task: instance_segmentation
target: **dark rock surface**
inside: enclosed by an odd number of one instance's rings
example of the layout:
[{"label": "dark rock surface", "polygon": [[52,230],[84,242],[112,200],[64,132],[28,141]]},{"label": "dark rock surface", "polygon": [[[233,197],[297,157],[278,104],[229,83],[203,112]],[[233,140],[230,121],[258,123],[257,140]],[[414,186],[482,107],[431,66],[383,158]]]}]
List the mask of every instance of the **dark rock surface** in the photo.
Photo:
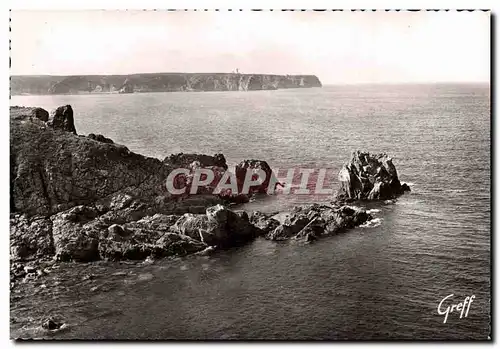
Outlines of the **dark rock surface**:
[{"label": "dark rock surface", "polygon": [[42,216],[36,216],[29,219],[24,215],[15,214],[17,215],[12,215],[10,222],[10,248],[11,257],[15,259],[24,259],[40,257],[48,255],[53,255],[54,249],[52,238],[52,221],[49,219]]},{"label": "dark rock surface", "polygon": [[185,214],[176,222],[172,229],[176,233],[181,234],[202,242],[210,246],[215,246],[226,247],[248,241],[255,237],[256,233],[256,228],[249,222],[249,218],[246,212],[234,212],[221,205],[217,205],[206,209],[206,215],[201,215]]},{"label": "dark rock surface", "polygon": [[253,180],[256,180],[258,176],[257,171],[261,169],[265,175],[264,181],[260,185],[256,185],[249,187],[248,194],[259,193],[267,193],[268,187],[270,182],[273,178],[272,170],[266,161],[251,159],[253,160],[245,160],[241,162],[237,165],[235,169],[235,173],[238,185],[238,192],[242,193],[245,181],[246,175]]},{"label": "dark rock surface", "polygon": [[374,218],[362,208],[346,206],[335,206],[312,204],[313,205],[299,206],[295,207],[285,221],[266,235],[266,239],[272,240],[303,239],[307,241],[316,240],[319,236],[340,233],[360,225]]},{"label": "dark rock surface", "polygon": [[[47,122],[47,125],[55,129],[59,129],[65,131],[70,132],[76,135],[77,134],[76,129],[74,123],[74,119],[72,107],[70,105],[67,105],[56,108],[52,113],[50,117]],[[40,109],[42,108],[37,108]]]},{"label": "dark rock surface", "polygon": [[[201,154],[188,154],[180,153],[171,155],[164,159],[164,163],[177,168],[185,168],[190,173],[184,174],[179,174],[175,179],[174,187],[177,189],[186,188],[185,193],[180,195],[185,198],[193,189],[196,194],[216,195],[225,203],[232,203],[239,204],[248,202],[250,198],[249,194],[236,193],[226,188],[220,187],[221,190],[216,192],[218,185],[226,183],[231,180],[235,181],[235,187],[242,186],[235,174],[233,178],[223,178],[224,174],[229,170],[224,155],[219,153],[212,156]],[[200,179],[203,181],[207,178],[206,174],[196,172],[201,169],[210,170],[214,176],[210,183],[193,188],[195,177],[201,175]],[[221,183],[221,179],[226,181]],[[269,172],[270,169],[266,162]]]},{"label": "dark rock surface", "polygon": [[111,139],[104,136],[100,134],[94,134],[92,133],[87,136],[87,137],[96,141],[110,144],[114,144],[114,143]]},{"label": "dark rock surface", "polygon": [[339,173],[338,178],[340,182],[340,187],[337,195],[337,199],[342,200],[383,200],[392,199],[410,190],[409,186],[400,182],[398,176],[396,169],[390,157],[386,154],[372,154],[358,151],[353,153],[350,161],[343,166]]},{"label": "dark rock surface", "polygon": [[264,235],[270,232],[275,230],[280,224],[280,222],[274,218],[273,219],[272,215],[267,215],[263,213],[258,211],[254,211],[250,216],[250,222],[257,228],[258,228],[261,234]]},{"label": "dark rock surface", "polygon": [[49,119],[49,113],[45,110],[42,108],[33,108],[32,112],[32,116],[45,122],[47,122]]},{"label": "dark rock surface", "polygon": [[191,153],[189,154],[181,153],[173,154],[165,158],[164,162],[168,163],[176,167],[182,167],[186,168],[195,162],[198,162],[200,166],[205,167],[220,167],[227,171],[228,167],[224,155],[219,153],[212,156],[201,154],[195,154]]},{"label": "dark rock surface", "polygon": [[[31,119],[32,108],[11,108],[10,146],[11,196],[11,211],[35,215],[49,216],[79,205],[97,204],[110,210],[116,210],[108,205],[115,197],[126,196],[135,201],[134,206],[128,209],[120,208],[126,216],[132,212],[157,213],[173,213],[197,207],[197,212],[203,212],[206,207],[222,202],[222,199],[213,195],[196,195],[195,197],[175,198],[166,190],[166,180],[169,173],[178,165],[143,156],[129,151],[125,146],[76,136],[70,132],[60,132],[49,127],[39,119]],[[70,108],[63,107],[58,115],[67,115]],[[214,162],[221,162],[220,158],[209,157]],[[56,123],[63,126],[70,124]]]},{"label": "dark rock surface", "polygon": [[53,331],[59,329],[63,326],[63,323],[56,320],[52,318],[46,318],[42,323],[41,327],[44,329]]}]

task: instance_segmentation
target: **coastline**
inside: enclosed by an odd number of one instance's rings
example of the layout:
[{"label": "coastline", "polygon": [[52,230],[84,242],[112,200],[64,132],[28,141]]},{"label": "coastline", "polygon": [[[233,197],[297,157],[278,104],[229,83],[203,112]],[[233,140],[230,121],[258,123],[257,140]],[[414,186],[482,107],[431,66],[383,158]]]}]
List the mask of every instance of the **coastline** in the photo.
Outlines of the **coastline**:
[{"label": "coastline", "polygon": [[[239,205],[266,193],[269,181],[258,184],[247,194],[240,191],[248,174],[260,170],[268,179],[272,177],[272,170],[264,160],[243,160],[234,168],[239,192],[226,195],[215,194],[214,189],[220,178],[202,186],[199,193],[178,197],[165,190],[165,182],[171,170],[183,169],[187,171],[186,184],[191,186],[199,170],[209,170],[221,173],[229,169],[223,154],[173,154],[162,160],[137,154],[99,134],[79,135],[75,129],[72,107],[67,105],[55,109],[50,116],[43,108],[11,107],[11,151],[10,288],[14,303],[33,288],[43,287],[44,292],[62,292],[59,282],[49,285],[48,279],[58,278],[60,267],[74,263],[92,266],[106,263],[108,269],[113,267],[113,263],[131,263],[138,266],[149,265],[160,259],[168,260],[194,256],[207,256],[261,239],[276,243],[282,241],[307,245],[321,238],[347,232],[356,227],[364,226],[375,218],[363,207],[363,202],[376,201],[391,201],[408,190],[399,182],[394,165],[388,155],[354,152],[352,159],[345,164],[339,175],[339,191],[329,204],[313,204],[296,206],[289,212],[266,213],[236,209]],[[66,323],[73,319],[59,319],[50,314],[48,318],[44,315],[36,317],[42,336],[66,329]],[[83,277],[82,281],[92,284],[91,292],[99,292],[103,286],[88,280],[105,277],[96,275]]]},{"label": "coastline", "polygon": [[93,93],[115,93],[158,92],[191,91],[238,91],[271,90],[294,88],[322,87],[321,81],[314,75],[284,75],[262,74],[220,73],[152,73],[150,74],[113,75],[86,75],[64,76],[10,76],[10,87],[11,95],[51,95]]}]

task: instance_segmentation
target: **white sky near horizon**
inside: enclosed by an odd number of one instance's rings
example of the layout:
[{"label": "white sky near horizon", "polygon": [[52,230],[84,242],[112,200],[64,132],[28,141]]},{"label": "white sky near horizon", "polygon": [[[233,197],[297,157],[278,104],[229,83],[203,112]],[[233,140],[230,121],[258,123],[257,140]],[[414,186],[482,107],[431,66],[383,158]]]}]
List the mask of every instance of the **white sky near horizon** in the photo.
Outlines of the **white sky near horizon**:
[{"label": "white sky near horizon", "polygon": [[341,83],[453,82],[490,82],[490,12],[443,12],[345,12],[216,11],[88,11],[11,11],[11,75],[47,75],[124,74],[155,72],[230,72],[238,68],[242,73],[283,74],[316,74],[324,84]]}]

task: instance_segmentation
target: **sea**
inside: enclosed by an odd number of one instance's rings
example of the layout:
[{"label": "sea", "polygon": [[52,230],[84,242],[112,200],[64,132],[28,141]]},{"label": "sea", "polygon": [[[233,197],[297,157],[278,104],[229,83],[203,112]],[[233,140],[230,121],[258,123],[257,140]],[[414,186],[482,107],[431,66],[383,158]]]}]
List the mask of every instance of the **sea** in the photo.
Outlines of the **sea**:
[{"label": "sea", "polygon": [[[274,169],[327,169],[329,181],[334,187],[338,171],[355,150],[387,154],[392,157],[401,181],[410,184],[411,191],[394,201],[363,204],[375,218],[370,223],[308,245],[259,239],[245,245],[203,256],[158,260],[152,263],[122,262],[100,262],[88,264],[63,264],[41,281],[28,283],[11,295],[11,338],[81,339],[274,340],[393,340],[489,339],[491,328],[491,117],[489,84],[397,84],[391,85],[343,85],[318,88],[238,92],[191,92],[34,96],[11,96],[11,105],[38,106],[49,110],[68,103],[74,108],[76,129],[79,134],[100,133],[140,154],[162,159],[173,153],[223,153],[231,166],[245,159],[266,160]],[[293,205],[331,201],[331,195],[277,195],[256,198],[242,208],[267,212],[288,211]],[[65,323],[62,330],[48,333],[40,328],[40,317],[58,315]],[[445,317],[446,309],[461,302],[467,313],[454,309]]]}]

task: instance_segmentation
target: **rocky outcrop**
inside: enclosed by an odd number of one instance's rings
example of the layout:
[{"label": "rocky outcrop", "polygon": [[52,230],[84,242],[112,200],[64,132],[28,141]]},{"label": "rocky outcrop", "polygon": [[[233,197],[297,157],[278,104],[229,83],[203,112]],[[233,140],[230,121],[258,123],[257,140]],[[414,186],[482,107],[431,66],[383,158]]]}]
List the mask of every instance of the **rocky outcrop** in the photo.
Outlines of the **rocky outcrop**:
[{"label": "rocky outcrop", "polygon": [[113,75],[59,76],[11,76],[11,95],[34,94],[71,94],[110,93],[159,92],[182,91],[239,91],[262,90],[272,90],[288,88],[322,87],[320,80],[315,75],[280,75],[258,74],[222,73],[154,73],[152,74]]},{"label": "rocky outcrop", "polygon": [[[198,154],[173,154],[163,160],[172,166],[189,170],[188,174],[179,174],[175,179],[175,183],[174,187],[177,189],[186,188],[185,193],[191,192],[195,179],[206,182],[207,178],[207,174],[202,172],[196,172],[201,169],[208,170],[213,177],[208,184],[198,185],[192,190],[199,194],[211,194],[215,193],[220,197],[229,202],[240,203],[248,202],[250,197],[256,193],[267,193],[268,186],[273,177],[272,171],[267,162],[260,160],[245,160],[236,165],[235,172],[228,176],[224,177],[228,169],[226,160],[223,154],[216,154],[213,156]],[[262,171],[263,182],[244,188],[245,181],[249,182],[257,179],[259,171]],[[234,180],[234,187],[229,185]],[[220,184],[220,191],[215,191]]]},{"label": "rocky outcrop", "polygon": [[47,122],[49,119],[49,113],[45,110],[42,108],[33,108],[32,111],[32,116],[36,118],[42,120],[40,121]]},{"label": "rocky outcrop", "polygon": [[111,260],[129,259],[130,260],[142,260],[149,257],[160,258],[171,256],[182,256],[204,250],[208,245],[195,239],[172,232],[171,228],[180,217],[176,215],[155,214],[154,216],[148,216],[136,221],[131,222],[121,225],[117,224],[113,224],[101,231],[99,238],[99,253],[101,258]]},{"label": "rocky outcrop", "polygon": [[184,214],[173,226],[172,231],[176,232],[202,242],[210,246],[228,247],[251,240],[258,234],[256,228],[249,222],[249,218],[245,211],[234,212],[221,205],[208,208],[205,215]]},{"label": "rocky outcrop", "polygon": [[87,136],[90,139],[100,142],[110,144],[114,144],[113,140],[104,136],[100,134],[94,134],[92,133]]},{"label": "rocky outcrop", "polygon": [[56,214],[51,217],[52,223],[52,233],[54,244],[55,253],[58,260],[65,261],[75,260],[73,261],[87,262],[99,259],[98,241],[99,227],[94,220],[98,215],[98,211],[92,207],[82,206],[77,206],[69,210]]},{"label": "rocky outcrop", "polygon": [[225,170],[229,169],[228,168],[224,155],[219,153],[212,156],[201,154],[192,154],[179,153],[177,154],[173,154],[165,158],[163,162],[173,165],[173,166],[186,168],[197,161],[201,167],[220,167]]},{"label": "rocky outcrop", "polygon": [[[11,259],[17,262],[11,265],[11,278],[30,277],[43,273],[43,267],[30,265],[27,272],[19,262],[36,261],[49,257],[59,261],[132,260],[211,253],[215,248],[226,248],[263,236],[271,240],[293,239],[310,242],[322,236],[341,232],[364,223],[372,218],[364,209],[342,205],[313,205],[296,207],[282,223],[271,214],[230,210],[227,205],[229,199],[245,201],[249,196],[230,193],[228,197],[213,191],[228,168],[225,157],[220,153],[213,156],[198,154],[176,154],[163,159],[149,158],[132,152],[102,135],[77,136],[72,109],[70,105],[57,108],[49,119],[42,108],[11,107],[11,206],[10,239]],[[406,190],[399,182],[394,166],[388,156],[374,156],[358,152],[344,169],[342,186],[352,198],[384,198]],[[166,180],[172,171],[182,168],[186,174],[179,179],[188,189],[193,183],[193,177],[197,170],[205,169],[215,171],[214,180],[203,186],[197,194],[172,195],[166,188]],[[273,172],[264,160],[246,160],[237,165],[235,176],[239,191],[246,177],[252,177],[255,171],[261,171],[267,179],[254,187],[251,193],[266,193]]]},{"label": "rocky outcrop", "polygon": [[290,215],[286,217],[285,221],[273,230],[267,233],[266,239],[273,240],[286,240],[292,238],[308,241],[312,241],[322,236],[340,233],[360,225],[372,219],[371,215],[367,213],[365,209],[361,208],[346,206],[331,206],[325,205],[313,204],[305,206],[298,206],[293,209]]},{"label": "rocky outcrop", "polygon": [[10,222],[10,250],[11,258],[16,259],[21,259],[40,258],[46,256],[50,256],[54,254],[54,248],[52,236],[52,222],[49,218],[37,216],[30,219],[24,215],[12,215]]},{"label": "rocky outcrop", "polygon": [[[227,246],[247,240],[254,236],[254,228],[245,212],[233,212],[218,204],[229,202],[228,197],[212,194],[216,181],[194,196],[188,192],[181,197],[170,194],[166,187],[166,180],[172,169],[183,168],[194,171],[203,167],[223,173],[228,168],[224,155],[180,154],[173,155],[162,161],[137,154],[101,135],[77,136],[71,106],[64,106],[55,110],[49,119],[41,108],[12,107],[11,115],[11,257],[16,260],[26,260],[53,255],[57,260],[90,261],[101,259],[141,259],[151,256],[183,255],[200,251],[212,244],[219,246]],[[187,231],[185,227],[192,220],[211,228],[192,238],[193,233],[179,233],[179,229]],[[236,196],[237,200],[246,201]]]},{"label": "rocky outcrop", "polygon": [[[224,200],[211,194],[192,197],[175,198],[166,189],[166,180],[170,171],[182,165],[143,156],[129,151],[127,147],[117,144],[101,135],[85,137],[75,136],[71,107],[65,106],[54,111],[51,125],[37,118],[33,118],[34,108],[11,108],[10,146],[11,194],[11,211],[33,215],[49,216],[76,206],[96,203],[104,205],[118,195],[136,198],[137,204],[149,208],[152,212],[165,213],[186,212],[188,208],[202,213],[209,206],[222,202]],[[204,163],[212,162],[227,168],[224,158],[203,156]]]},{"label": "rocky outcrop", "polygon": [[250,220],[251,224],[255,226],[263,235],[275,230],[280,224],[278,220],[274,218],[272,214],[265,214],[258,211],[254,211],[250,216]]},{"label": "rocky outcrop", "polygon": [[174,215],[156,214],[139,218],[130,216],[125,223],[120,215],[103,213],[102,208],[80,205],[46,218],[17,215],[11,219],[11,258],[15,260],[27,260],[39,257],[54,256],[56,260],[63,261],[89,262],[102,259],[111,260],[129,259],[140,260],[150,257],[159,258],[169,256],[181,256],[205,250],[208,246],[221,247],[228,247],[248,241],[259,235],[260,230],[250,223],[248,215],[243,211],[233,211],[220,204],[207,208],[205,214],[196,214],[186,213],[182,216]]},{"label": "rocky outcrop", "polygon": [[396,169],[390,157],[386,154],[372,154],[358,151],[353,153],[350,161],[343,166],[339,173],[338,178],[340,183],[340,187],[337,195],[337,199],[342,200],[383,200],[392,199],[410,190],[409,186],[400,182]]},{"label": "rocky outcrop", "polygon": [[243,192],[245,180],[248,178],[254,181],[257,180],[259,176],[258,172],[261,171],[265,178],[263,178],[261,184],[254,185],[245,189],[245,194],[262,193],[267,193],[268,188],[269,184],[272,179],[273,175],[272,170],[266,161],[258,160],[244,160],[237,165],[235,169],[235,173],[238,185],[238,192],[241,193]]},{"label": "rocky outcrop", "polygon": [[47,125],[52,128],[70,132],[76,135],[77,134],[76,129],[74,124],[73,111],[71,105],[66,105],[56,108],[52,113],[52,114],[47,122]]},{"label": "rocky outcrop", "polygon": [[106,211],[101,207],[80,205],[46,218],[37,216],[15,215],[11,220],[11,260],[20,261],[48,257],[53,257],[59,261],[89,262],[99,260],[143,260],[149,257],[160,258],[171,256],[182,256],[207,250],[208,247],[217,248],[226,248],[247,242],[261,235],[271,240],[285,240],[290,238],[311,241],[325,235],[341,232],[359,225],[371,219],[364,209],[352,208],[348,206],[336,207],[321,205],[300,206],[295,208],[282,225],[272,217],[254,211],[251,219],[245,211],[233,211],[220,204],[208,208],[204,214],[186,213],[180,216],[176,215],[157,214],[124,218],[113,211]]},{"label": "rocky outcrop", "polygon": [[[53,257],[59,261],[67,261],[88,262],[102,259],[109,260],[119,260],[123,259],[140,260],[150,257],[159,258],[169,256],[180,256],[197,252],[205,249],[208,245],[198,240],[174,232],[170,229],[181,216],[157,214],[119,224],[114,222],[123,222],[122,217],[104,214],[94,207],[81,205],[53,215],[48,219],[18,215],[11,220],[11,259],[19,261],[42,257]],[[133,219],[138,217],[129,217]]]},{"label": "rocky outcrop", "polygon": [[[217,189],[221,180],[226,179],[224,175],[228,170],[226,160],[223,154],[217,154],[211,156],[200,154],[186,154],[181,153],[174,154],[164,159],[164,162],[178,168],[186,169],[188,173],[178,174],[174,180],[174,188],[177,189],[185,188],[185,191],[178,196],[182,197],[186,197],[193,194],[215,195],[225,202],[236,203],[244,203],[249,201],[249,195],[241,195],[228,189],[218,188],[222,190]],[[208,173],[202,171],[207,170],[214,177],[208,182]],[[200,182],[207,183],[202,185]]]}]

